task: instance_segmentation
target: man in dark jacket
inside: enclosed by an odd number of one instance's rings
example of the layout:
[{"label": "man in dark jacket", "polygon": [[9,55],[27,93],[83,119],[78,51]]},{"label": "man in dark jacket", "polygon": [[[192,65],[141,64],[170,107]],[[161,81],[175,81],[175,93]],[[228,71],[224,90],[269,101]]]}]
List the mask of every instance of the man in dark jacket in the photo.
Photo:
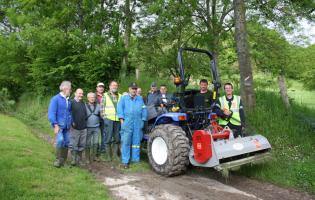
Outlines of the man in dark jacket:
[{"label": "man in dark jacket", "polygon": [[71,118],[71,104],[69,100],[69,97],[71,93],[71,82],[67,81],[63,81],[60,86],[60,93],[56,95],[51,99],[48,111],[48,118],[51,124],[54,129],[56,148],[56,159],[54,163],[54,167],[59,167],[63,166],[67,158],[68,153],[69,141],[69,131],[71,124],[72,119]]},{"label": "man in dark jacket", "polygon": [[158,98],[159,92],[157,90],[157,86],[155,82],[151,82],[153,83],[150,86],[150,90],[148,94],[147,93],[146,102],[147,106],[154,106]]},{"label": "man in dark jacket", "polygon": [[173,98],[171,94],[167,93],[167,89],[166,85],[162,85],[164,84],[160,85],[160,89],[159,92],[160,90],[158,97],[156,101],[156,106],[159,107],[163,107],[167,106],[171,102]]},{"label": "man in dark jacket", "polygon": [[82,164],[82,153],[84,149],[86,144],[87,126],[86,121],[87,115],[86,108],[85,104],[82,99],[83,97],[83,90],[79,88],[78,88],[75,93],[75,97],[72,101],[72,116],[73,120],[72,125],[70,140],[71,146],[71,152],[72,158],[71,165],[76,166],[74,165]]}]

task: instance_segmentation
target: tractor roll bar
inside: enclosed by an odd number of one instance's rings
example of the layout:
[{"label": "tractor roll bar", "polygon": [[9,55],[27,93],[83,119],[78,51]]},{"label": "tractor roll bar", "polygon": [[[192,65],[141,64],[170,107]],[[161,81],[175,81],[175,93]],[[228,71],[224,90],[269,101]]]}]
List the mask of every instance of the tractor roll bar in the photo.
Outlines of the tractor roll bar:
[{"label": "tractor roll bar", "polygon": [[186,87],[188,84],[188,79],[186,82],[185,78],[185,74],[183,60],[183,51],[189,51],[193,52],[202,53],[206,54],[210,59],[210,69],[212,73],[213,82],[212,83],[214,84],[215,90],[218,90],[221,85],[220,86],[220,82],[217,68],[215,59],[213,55],[210,51],[196,48],[184,47],[186,48],[181,48],[178,50],[178,54],[177,59],[179,64],[180,70],[180,77],[183,82],[182,84],[184,84],[181,86]]}]

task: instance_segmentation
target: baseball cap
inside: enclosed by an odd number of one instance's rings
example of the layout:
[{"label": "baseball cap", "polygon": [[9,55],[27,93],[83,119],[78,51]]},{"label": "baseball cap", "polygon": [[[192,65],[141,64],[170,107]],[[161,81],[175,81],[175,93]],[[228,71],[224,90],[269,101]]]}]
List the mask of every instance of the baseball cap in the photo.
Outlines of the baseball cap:
[{"label": "baseball cap", "polygon": [[138,88],[137,84],[134,82],[130,84],[129,87],[130,88]]},{"label": "baseball cap", "polygon": [[104,87],[105,86],[104,83],[100,82],[97,84],[97,87],[102,86]]},{"label": "baseball cap", "polygon": [[151,87],[157,87],[157,86],[156,82],[152,82],[151,85]]}]

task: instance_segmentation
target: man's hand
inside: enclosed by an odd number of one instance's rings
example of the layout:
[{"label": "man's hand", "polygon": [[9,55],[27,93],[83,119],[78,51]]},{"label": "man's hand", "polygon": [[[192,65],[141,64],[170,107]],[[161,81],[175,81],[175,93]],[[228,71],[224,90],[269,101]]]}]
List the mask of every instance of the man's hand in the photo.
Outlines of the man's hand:
[{"label": "man's hand", "polygon": [[58,134],[59,130],[61,129],[59,127],[56,123],[54,126],[54,134]]},{"label": "man's hand", "polygon": [[121,126],[124,122],[124,119],[120,119]]},{"label": "man's hand", "polygon": [[231,111],[227,109],[224,109],[223,111],[226,116],[230,116],[231,115]]}]

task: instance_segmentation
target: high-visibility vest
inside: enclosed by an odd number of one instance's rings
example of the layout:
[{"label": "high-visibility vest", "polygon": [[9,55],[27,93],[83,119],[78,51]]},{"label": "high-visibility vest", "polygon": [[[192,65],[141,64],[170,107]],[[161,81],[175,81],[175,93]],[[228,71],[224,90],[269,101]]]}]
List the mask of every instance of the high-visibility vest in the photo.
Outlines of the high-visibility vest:
[{"label": "high-visibility vest", "polygon": [[234,95],[233,96],[233,100],[231,103],[231,108],[229,108],[228,101],[227,101],[225,96],[223,96],[219,98],[220,104],[222,110],[226,109],[232,111],[233,113],[230,119],[228,120],[224,120],[226,119],[219,118],[219,124],[222,125],[227,125],[229,122],[234,125],[240,126],[241,124],[239,108],[240,108],[240,96]]},{"label": "high-visibility vest", "polygon": [[104,118],[114,121],[119,121],[119,119],[117,115],[117,109],[117,105],[121,97],[121,94],[118,94],[118,100],[116,106],[116,107],[115,107],[113,102],[111,98],[108,93],[105,93],[104,95],[105,99],[104,112]]}]

